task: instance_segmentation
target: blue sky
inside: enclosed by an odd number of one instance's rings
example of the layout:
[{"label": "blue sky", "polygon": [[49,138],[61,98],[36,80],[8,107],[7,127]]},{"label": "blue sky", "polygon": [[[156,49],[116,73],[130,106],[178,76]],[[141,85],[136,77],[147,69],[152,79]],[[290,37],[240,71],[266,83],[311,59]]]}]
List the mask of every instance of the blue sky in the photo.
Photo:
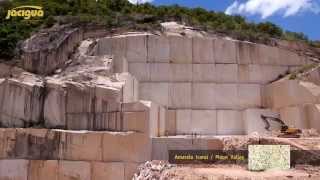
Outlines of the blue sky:
[{"label": "blue sky", "polygon": [[270,21],[278,25],[287,30],[298,32],[304,32],[311,39],[316,40],[320,40],[320,0],[237,0],[184,0],[144,0],[147,1],[152,1],[153,4],[158,5],[163,5],[178,4],[182,6],[193,7],[201,7],[210,10],[226,12],[228,8],[228,13],[235,14],[240,14],[246,17],[250,21],[259,22],[266,21]]}]

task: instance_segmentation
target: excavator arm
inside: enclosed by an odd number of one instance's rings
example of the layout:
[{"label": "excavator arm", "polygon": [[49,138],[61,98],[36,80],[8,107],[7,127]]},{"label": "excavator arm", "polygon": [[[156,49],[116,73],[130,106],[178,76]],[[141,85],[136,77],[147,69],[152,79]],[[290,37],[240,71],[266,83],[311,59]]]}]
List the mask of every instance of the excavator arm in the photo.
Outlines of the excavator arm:
[{"label": "excavator arm", "polygon": [[299,138],[300,136],[301,130],[299,129],[293,128],[289,128],[281,119],[274,117],[272,117],[261,115],[261,118],[265,124],[265,129],[269,131],[270,131],[270,125],[269,120],[274,121],[281,124],[281,135],[278,135],[278,137],[289,138]]},{"label": "excavator arm", "polygon": [[281,131],[285,131],[289,128],[288,127],[281,119],[274,117],[267,116],[261,115],[261,117],[265,124],[265,129],[269,131],[270,131],[270,124],[268,120],[274,121],[280,123],[281,125]]}]

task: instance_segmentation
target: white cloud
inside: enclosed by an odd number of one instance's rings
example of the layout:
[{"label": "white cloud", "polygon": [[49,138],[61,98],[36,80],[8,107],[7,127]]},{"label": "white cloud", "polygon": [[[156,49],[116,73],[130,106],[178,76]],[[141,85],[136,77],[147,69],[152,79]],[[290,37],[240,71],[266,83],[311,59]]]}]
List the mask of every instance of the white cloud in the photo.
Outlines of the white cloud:
[{"label": "white cloud", "polygon": [[317,14],[320,13],[320,7],[317,1],[315,0],[248,0],[245,2],[240,3],[237,0],[227,8],[225,12],[227,14],[243,14],[256,15],[260,15],[263,19],[275,14],[276,13],[280,13],[285,17],[291,16],[301,12],[308,11],[310,11]]},{"label": "white cloud", "polygon": [[152,0],[128,0],[130,3],[135,4],[139,3],[140,4],[154,1]]}]

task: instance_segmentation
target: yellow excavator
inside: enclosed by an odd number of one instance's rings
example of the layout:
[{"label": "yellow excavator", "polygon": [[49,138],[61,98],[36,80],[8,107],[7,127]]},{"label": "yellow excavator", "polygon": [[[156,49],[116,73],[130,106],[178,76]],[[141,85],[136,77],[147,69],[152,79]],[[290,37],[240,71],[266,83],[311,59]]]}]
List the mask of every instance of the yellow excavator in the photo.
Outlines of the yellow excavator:
[{"label": "yellow excavator", "polygon": [[281,134],[277,136],[279,137],[286,138],[299,138],[302,132],[301,130],[296,128],[292,128],[288,126],[279,118],[267,116],[261,115],[261,119],[264,121],[265,125],[265,129],[268,131],[270,131],[270,125],[269,121],[274,121],[280,124],[281,125],[281,129],[281,131],[280,129]]}]

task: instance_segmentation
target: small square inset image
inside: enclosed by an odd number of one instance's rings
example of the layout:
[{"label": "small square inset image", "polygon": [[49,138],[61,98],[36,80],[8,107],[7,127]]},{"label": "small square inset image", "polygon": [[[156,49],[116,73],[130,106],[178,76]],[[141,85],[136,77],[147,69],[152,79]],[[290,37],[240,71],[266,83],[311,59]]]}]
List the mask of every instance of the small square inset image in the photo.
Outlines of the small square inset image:
[{"label": "small square inset image", "polygon": [[260,171],[267,170],[271,169],[284,170],[290,169],[290,145],[249,145],[248,150],[249,151],[248,158],[248,169],[252,171]]}]

